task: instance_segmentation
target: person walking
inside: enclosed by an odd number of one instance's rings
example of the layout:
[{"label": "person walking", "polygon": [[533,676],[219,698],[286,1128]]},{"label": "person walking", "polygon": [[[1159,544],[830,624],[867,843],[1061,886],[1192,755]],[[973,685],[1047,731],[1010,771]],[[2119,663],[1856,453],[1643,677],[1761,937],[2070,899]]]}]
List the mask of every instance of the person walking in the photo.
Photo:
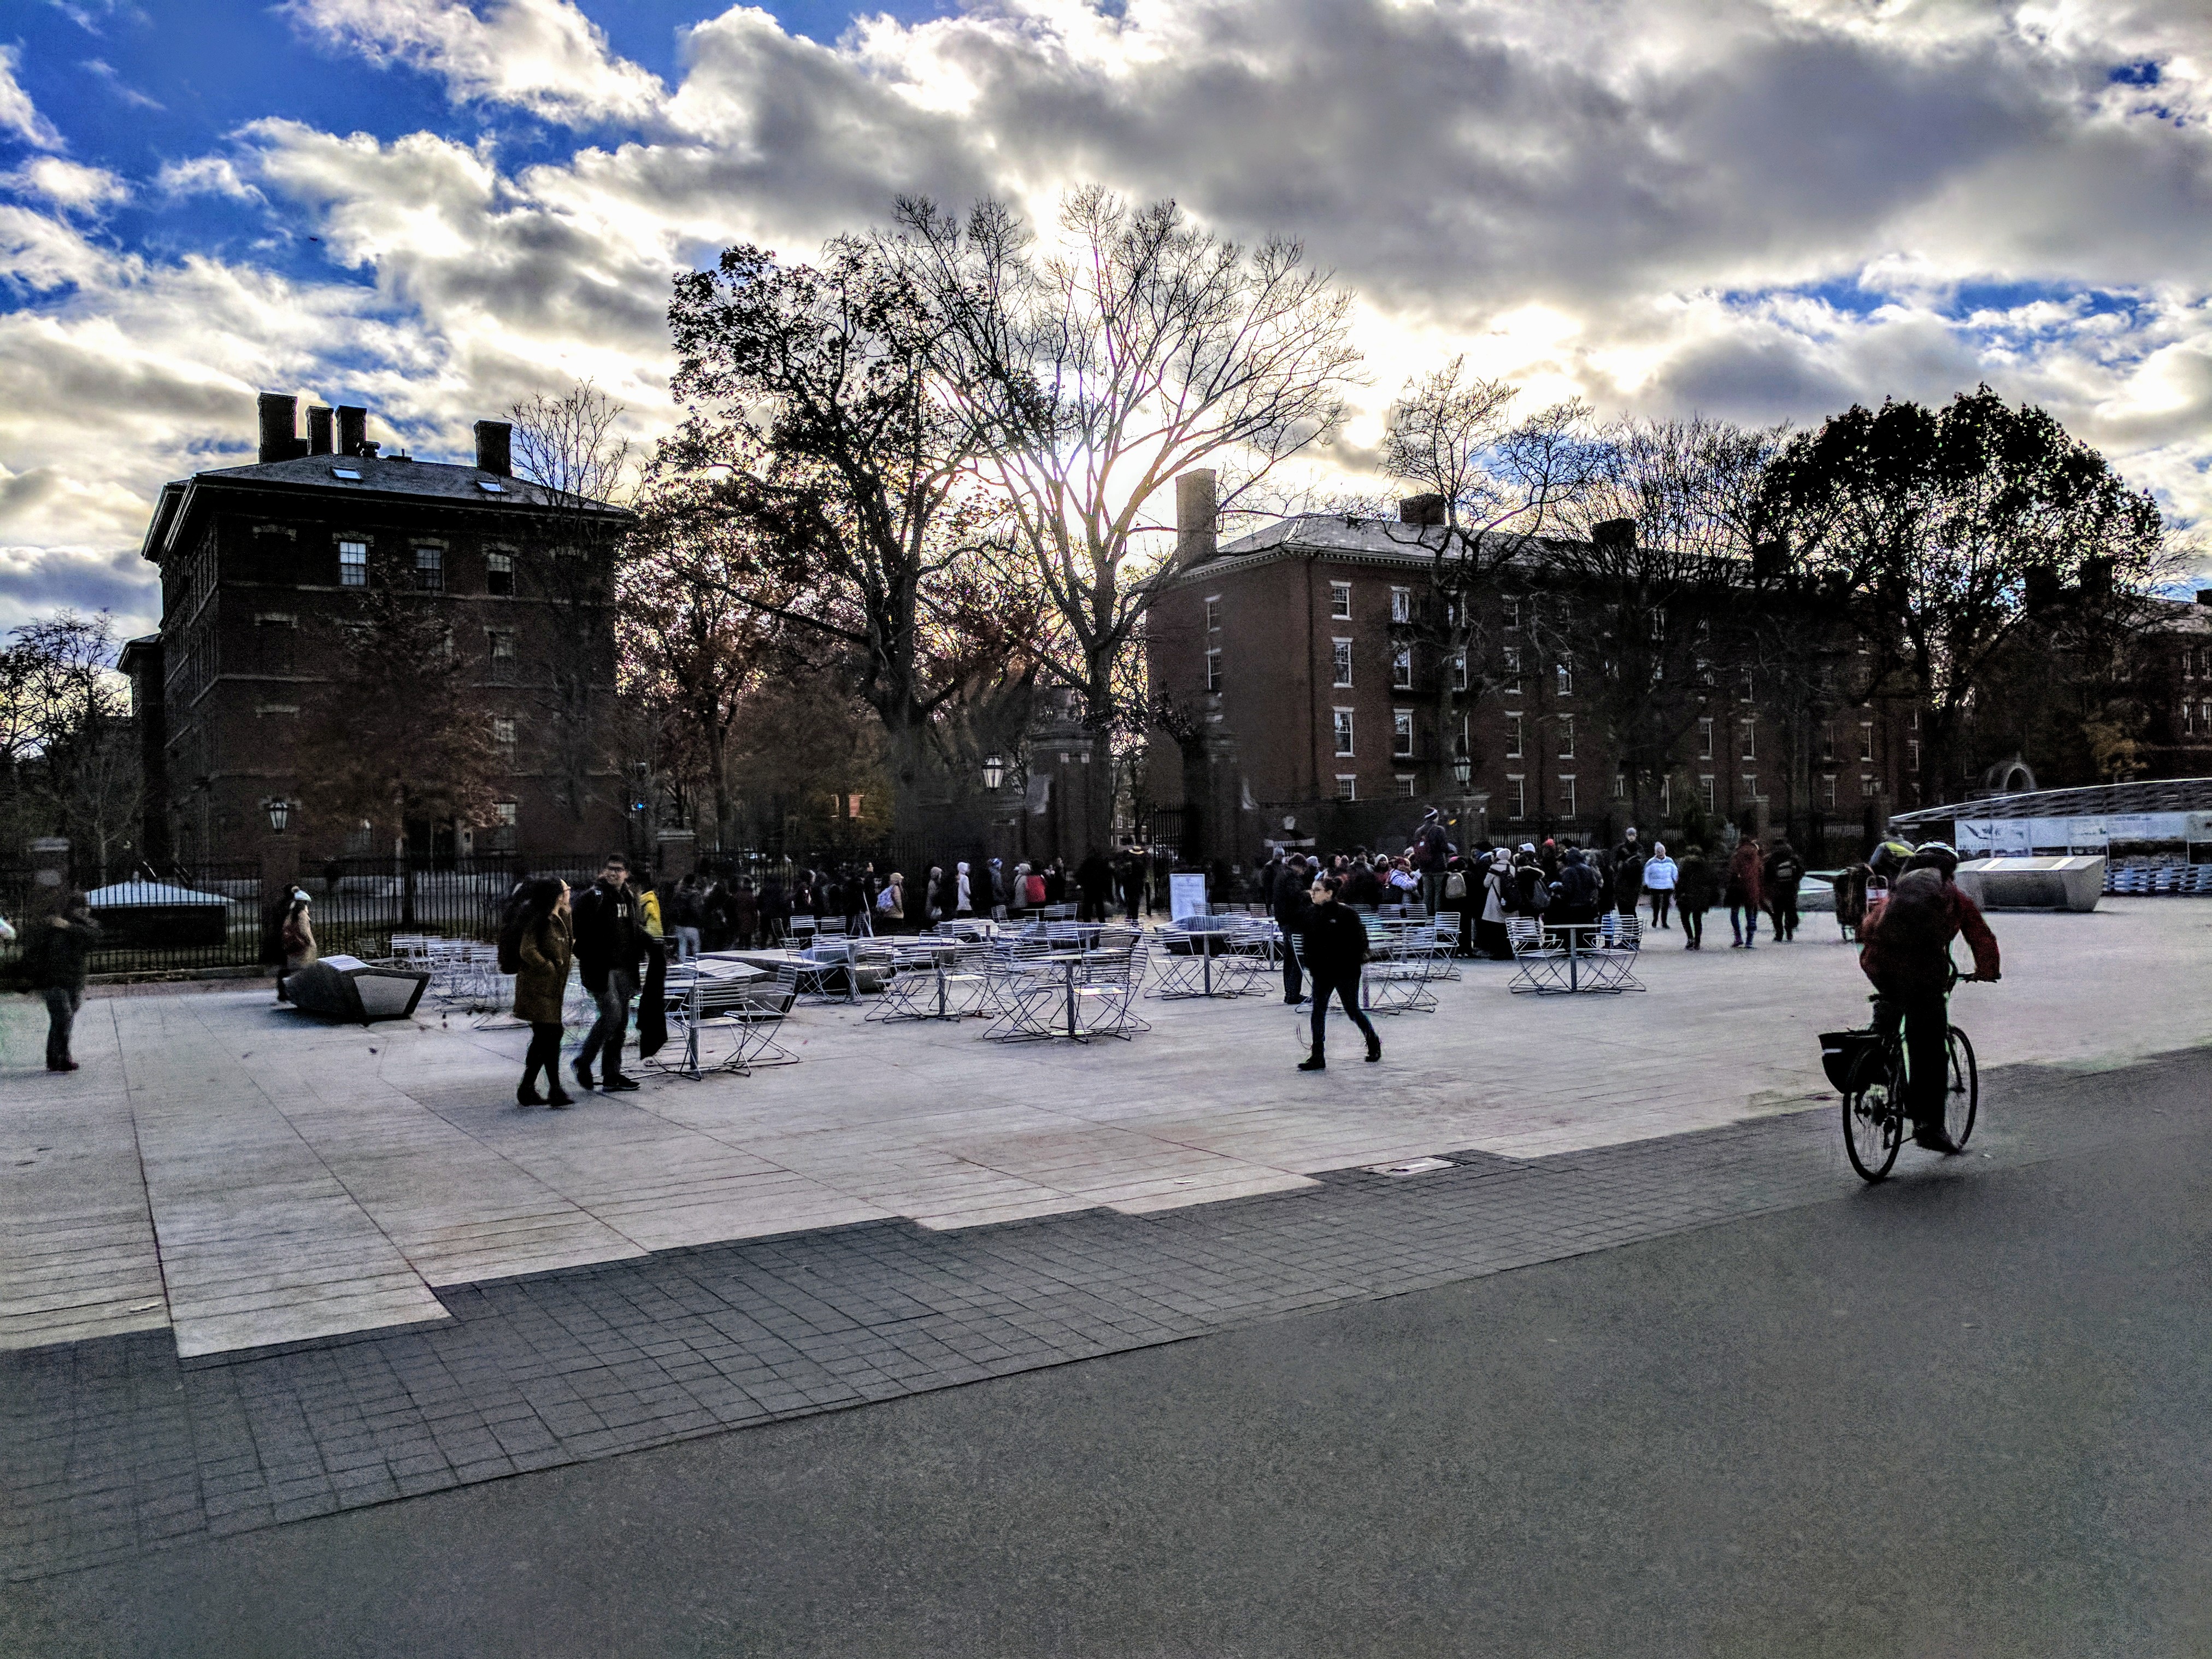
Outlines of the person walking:
[{"label": "person walking", "polygon": [[1633,831],[1613,855],[1612,870],[1613,908],[1625,917],[1633,918],[1644,890],[1644,871],[1656,852],[1647,853],[1633,838]]},{"label": "person walking", "polygon": [[1322,877],[1309,892],[1311,906],[1304,921],[1301,935],[1306,965],[1313,978],[1310,1054],[1297,1068],[1308,1072],[1325,1070],[1325,1028],[1329,1000],[1334,994],[1366,1040],[1366,1061],[1376,1062],[1382,1057],[1380,1039],[1359,1002],[1362,971],[1369,953],[1368,935],[1362,917],[1338,900],[1340,884],[1334,878]]},{"label": "person walking", "polygon": [[584,986],[597,1000],[599,1013],[572,1066],[577,1082],[586,1090],[593,1087],[592,1062],[604,1054],[600,1085],[609,1092],[636,1090],[640,1085],[621,1072],[621,1054],[629,1023],[630,1003],[640,987],[641,965],[647,953],[647,939],[638,896],[629,884],[627,861],[620,854],[609,856],[597,880],[574,907],[574,945]]},{"label": "person walking", "polygon": [[[574,951],[573,910],[568,884],[554,878],[538,878],[522,884],[512,906],[518,968],[514,996],[514,1017],[528,1024],[532,1033],[516,1096],[519,1106],[567,1108],[574,1103],[559,1081],[559,1054],[563,1030],[563,1008]],[[536,1080],[542,1071],[546,1082],[547,1094],[539,1096]]]},{"label": "person walking", "polygon": [[955,872],[952,913],[955,917],[972,917],[975,914],[969,863],[963,861],[957,862]]},{"label": "person walking", "polygon": [[87,896],[82,891],[70,891],[54,914],[26,926],[22,964],[46,1004],[50,1021],[46,1048],[46,1068],[53,1072],[72,1072],[80,1068],[71,1054],[73,1021],[82,1005],[88,977],[88,959],[101,930],[90,915]]},{"label": "person walking", "polygon": [[1650,897],[1652,923],[1656,927],[1671,930],[1668,913],[1678,877],[1678,866],[1668,854],[1664,842],[1655,842],[1650,858],[1644,862],[1642,871],[1642,886]]},{"label": "person walking", "polygon": [[755,891],[750,878],[741,877],[737,879],[729,896],[728,912],[732,935],[739,948],[751,948],[759,928],[762,912],[762,896]]},{"label": "person walking", "polygon": [[676,954],[678,963],[696,960],[702,951],[704,913],[702,896],[696,874],[688,874],[679,880],[670,900],[668,918],[676,945]]},{"label": "person walking", "polygon": [[1716,901],[1719,885],[1704,847],[1693,844],[1687,848],[1679,865],[1675,892],[1677,903],[1686,934],[1685,950],[1701,950],[1705,916]]},{"label": "person walking", "polygon": [[901,932],[905,918],[905,879],[902,872],[893,870],[876,901],[877,921],[879,930],[885,933]]},{"label": "person walking", "polygon": [[1757,924],[1763,908],[1763,865],[1757,841],[1747,836],[1740,840],[1727,866],[1725,898],[1729,908],[1734,940],[1731,948],[1754,948]]},{"label": "person walking", "polygon": [[1113,871],[1106,858],[1094,848],[1079,864],[1075,873],[1076,884],[1080,896],[1078,919],[1085,921],[1102,922],[1106,921],[1113,883]]},{"label": "person walking", "polygon": [[1283,860],[1272,900],[1273,915],[1280,932],[1285,1005],[1295,1006],[1305,1000],[1299,957],[1295,944],[1301,933],[1310,902],[1305,862],[1297,854],[1291,854]]},{"label": "person walking", "polygon": [[1784,942],[1792,941],[1798,921],[1798,892],[1806,869],[1785,836],[1778,837],[1765,861],[1762,872],[1766,902],[1775,938]]},{"label": "person walking", "polygon": [[284,961],[276,979],[276,997],[278,1003],[289,1002],[286,985],[289,976],[318,960],[318,951],[309,914],[310,898],[303,890],[295,887],[280,933],[280,949]]}]

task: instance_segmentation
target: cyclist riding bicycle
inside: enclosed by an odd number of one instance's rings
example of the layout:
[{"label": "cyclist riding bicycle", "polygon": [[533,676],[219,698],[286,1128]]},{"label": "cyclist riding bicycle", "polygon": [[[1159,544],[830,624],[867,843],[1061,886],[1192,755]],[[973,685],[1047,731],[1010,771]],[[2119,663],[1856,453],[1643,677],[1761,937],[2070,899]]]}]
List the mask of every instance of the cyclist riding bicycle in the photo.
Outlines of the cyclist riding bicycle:
[{"label": "cyclist riding bicycle", "polygon": [[1902,1018],[1908,1079],[1906,1108],[1914,1120],[1916,1144],[1946,1153],[1957,1151],[1943,1132],[1948,991],[1954,974],[1950,956],[1950,942],[1963,933],[1974,957],[1975,970],[1963,978],[1991,982],[2001,978],[1998,945],[1975,902],[1953,882],[1959,855],[1948,843],[1931,842],[1920,845],[1891,885],[1887,900],[1862,929],[1861,967],[1878,993],[1877,1027],[1892,1033]]}]

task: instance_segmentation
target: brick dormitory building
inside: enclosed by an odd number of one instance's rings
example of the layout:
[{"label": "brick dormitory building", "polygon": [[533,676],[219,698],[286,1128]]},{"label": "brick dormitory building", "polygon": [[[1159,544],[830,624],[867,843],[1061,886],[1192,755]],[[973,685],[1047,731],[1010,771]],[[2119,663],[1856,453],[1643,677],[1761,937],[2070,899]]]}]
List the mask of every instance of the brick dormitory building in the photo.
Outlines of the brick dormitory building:
[{"label": "brick dormitory building", "polygon": [[[1154,708],[1172,713],[1152,737],[1149,794],[1191,854],[1248,867],[1276,844],[1396,847],[1431,805],[1455,823],[1461,845],[1571,836],[1586,843],[1610,840],[1634,822],[1632,787],[1608,747],[1592,676],[1603,665],[1575,659],[1540,619],[1573,599],[1531,564],[1508,563],[1470,595],[1484,617],[1473,675],[1424,640],[1444,532],[1434,499],[1406,502],[1396,520],[1313,514],[1287,518],[1234,541],[1217,542],[1212,477],[1195,472],[1179,480],[1176,566],[1149,614],[1148,675]],[[1662,836],[1693,803],[1717,830],[1724,820],[1854,844],[1917,799],[1917,720],[1909,706],[1883,698],[1808,712],[1801,698],[1785,718],[1727,649],[1718,646],[1662,776],[1646,787],[1644,836]],[[1453,762],[1464,750],[1470,775],[1462,786]]]},{"label": "brick dormitory building", "polygon": [[255,857],[298,800],[300,731],[330,685],[356,598],[373,583],[397,585],[442,617],[493,741],[495,819],[489,825],[288,823],[312,856],[407,852],[425,860],[464,851],[568,852],[621,844],[625,818],[612,767],[595,757],[581,789],[574,748],[562,748],[562,701],[548,693],[546,667],[556,651],[582,657],[587,720],[604,722],[612,708],[615,662],[611,609],[590,576],[630,517],[620,508],[563,497],[513,475],[507,425],[479,421],[473,466],[416,460],[367,440],[365,409],[311,407],[303,439],[294,398],[266,393],[259,398],[259,451],[256,464],[204,471],[164,486],[141,550],[161,571],[161,631],[130,642],[123,656],[144,746],[149,854],[185,860]]}]

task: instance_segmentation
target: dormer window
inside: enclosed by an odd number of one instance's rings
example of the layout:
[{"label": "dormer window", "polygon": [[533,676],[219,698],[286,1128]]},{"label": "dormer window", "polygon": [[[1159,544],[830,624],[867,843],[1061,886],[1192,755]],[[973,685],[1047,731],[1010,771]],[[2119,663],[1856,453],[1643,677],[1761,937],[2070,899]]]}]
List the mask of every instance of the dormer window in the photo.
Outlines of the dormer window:
[{"label": "dormer window", "polygon": [[489,494],[505,494],[505,488],[501,483],[489,479],[478,479],[477,483],[479,489]]},{"label": "dormer window", "polygon": [[332,465],[330,470],[333,477],[341,480],[355,482],[360,482],[363,474],[356,468]]}]

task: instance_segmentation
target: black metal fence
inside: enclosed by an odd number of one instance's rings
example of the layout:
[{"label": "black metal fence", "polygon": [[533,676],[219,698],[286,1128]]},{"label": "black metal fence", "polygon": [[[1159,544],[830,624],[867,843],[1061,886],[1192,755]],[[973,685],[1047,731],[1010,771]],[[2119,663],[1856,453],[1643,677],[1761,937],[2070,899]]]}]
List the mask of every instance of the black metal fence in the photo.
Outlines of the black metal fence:
[{"label": "black metal fence", "polygon": [[392,934],[415,933],[488,940],[495,937],[507,896],[518,881],[527,876],[551,875],[580,885],[591,880],[603,863],[603,854],[580,853],[526,857],[511,853],[419,860],[386,856],[337,859],[301,873],[297,884],[308,894],[318,948],[325,955],[344,953],[370,958],[388,955]]},{"label": "black metal fence", "polygon": [[[258,860],[206,860],[184,865],[145,867],[90,892],[94,917],[102,925],[99,944],[88,958],[88,973],[106,975],[252,969],[261,961],[264,923],[261,865]],[[0,868],[0,913],[16,927],[17,938],[0,948],[0,976],[19,978],[27,919],[48,911],[56,895],[27,868]]]}]

